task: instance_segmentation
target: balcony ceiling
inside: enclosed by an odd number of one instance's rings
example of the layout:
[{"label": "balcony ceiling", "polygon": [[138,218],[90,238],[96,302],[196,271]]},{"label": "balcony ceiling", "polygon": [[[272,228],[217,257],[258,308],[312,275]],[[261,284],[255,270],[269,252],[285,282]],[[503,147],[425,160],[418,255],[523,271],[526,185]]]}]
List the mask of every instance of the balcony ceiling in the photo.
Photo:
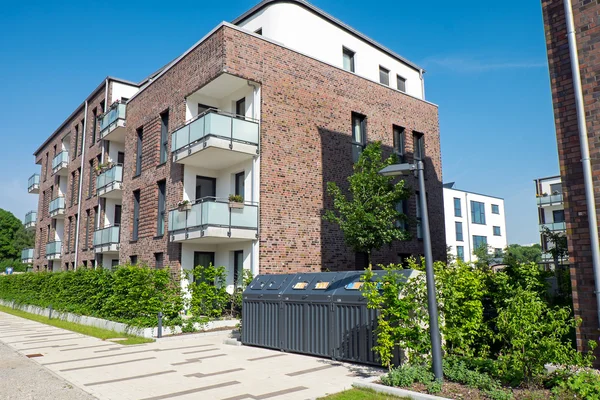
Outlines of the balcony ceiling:
[{"label": "balcony ceiling", "polygon": [[227,97],[232,93],[245,87],[249,87],[247,84],[247,80],[227,74],[223,74],[209,83],[196,92],[203,95],[217,99]]}]

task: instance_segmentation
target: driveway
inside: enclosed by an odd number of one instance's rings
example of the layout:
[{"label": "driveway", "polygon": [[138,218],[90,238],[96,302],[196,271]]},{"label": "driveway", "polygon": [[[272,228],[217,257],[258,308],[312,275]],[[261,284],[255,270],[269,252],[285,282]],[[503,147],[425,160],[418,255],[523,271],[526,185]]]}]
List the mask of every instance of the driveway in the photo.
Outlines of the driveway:
[{"label": "driveway", "polygon": [[[277,400],[311,399],[348,389],[358,377],[379,374],[381,370],[323,359],[252,347],[227,345],[222,342],[229,336],[225,333],[196,335],[161,339],[154,343],[131,346],[124,346],[38,323],[0,312],[0,341],[45,367],[62,379],[102,400],[142,399],[147,400],[172,399]],[[33,386],[38,383],[23,373]],[[71,398],[50,396],[57,399]]]}]

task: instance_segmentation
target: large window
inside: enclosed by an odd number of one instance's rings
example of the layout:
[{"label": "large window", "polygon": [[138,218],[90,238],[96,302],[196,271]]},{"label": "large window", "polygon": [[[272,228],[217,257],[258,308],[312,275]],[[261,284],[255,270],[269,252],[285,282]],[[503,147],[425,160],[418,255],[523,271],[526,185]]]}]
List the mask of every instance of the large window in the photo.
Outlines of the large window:
[{"label": "large window", "polygon": [[397,76],[397,88],[399,91],[406,92],[406,79],[398,75]]},{"label": "large window", "polygon": [[366,146],[366,117],[356,113],[352,113],[352,150],[353,162],[355,163],[359,160],[360,155]]},{"label": "large window", "polygon": [[389,70],[381,66],[380,65],[379,70],[380,83],[385,85],[389,86]]},{"label": "large window", "polygon": [[169,115],[168,110],[161,115],[161,127],[160,150],[160,164],[167,162],[168,150],[168,133],[169,119]]},{"label": "large window", "polygon": [[487,237],[485,236],[480,236],[474,235],[473,238],[473,250],[475,250],[480,248],[483,246],[487,247]]},{"label": "large window", "polygon": [[464,247],[462,246],[457,246],[457,259],[461,261],[464,261]]},{"label": "large window", "polygon": [[553,213],[553,221],[554,223],[565,222],[565,219],[564,210],[554,210]]},{"label": "large window", "polygon": [[139,231],[140,205],[140,192],[141,191],[137,190],[133,192],[133,223],[132,236],[132,240],[137,240],[138,238]]},{"label": "large window", "polygon": [[424,135],[421,133],[417,132],[413,132],[413,150],[414,160],[417,161],[421,160],[422,161],[424,160],[425,154]]},{"label": "large window", "polygon": [[453,199],[454,203],[454,213],[455,217],[462,217],[461,201],[460,198],[455,198]]},{"label": "large window", "polygon": [[493,226],[493,235],[496,236],[501,236],[501,230],[500,226]]},{"label": "large window", "polygon": [[485,213],[485,207],[484,203],[479,202],[475,201],[471,201],[471,213],[472,223],[477,224],[486,224]]},{"label": "large window", "polygon": [[157,226],[157,236],[161,236],[164,235],[165,222],[166,206],[166,181],[162,181],[158,182],[158,203]]},{"label": "large window", "polygon": [[243,284],[243,251],[239,250],[234,252],[234,266],[233,277],[235,288],[241,288]]},{"label": "large window", "polygon": [[138,128],[137,131],[136,155],[135,173],[135,177],[141,174],[142,166],[142,151],[143,145],[142,147],[143,139],[143,128]]},{"label": "large window", "polygon": [[463,241],[463,229],[462,222],[455,222],[456,240],[459,241]]},{"label": "large window", "polygon": [[401,127],[395,126],[393,128],[393,132],[394,152],[398,158],[398,163],[404,163],[405,143],[405,129]]},{"label": "large window", "polygon": [[492,214],[500,214],[499,207],[499,205],[493,204],[491,206],[492,210]]},{"label": "large window", "polygon": [[355,72],[355,52],[352,51],[344,47],[343,48],[343,66],[344,70],[351,72]]}]

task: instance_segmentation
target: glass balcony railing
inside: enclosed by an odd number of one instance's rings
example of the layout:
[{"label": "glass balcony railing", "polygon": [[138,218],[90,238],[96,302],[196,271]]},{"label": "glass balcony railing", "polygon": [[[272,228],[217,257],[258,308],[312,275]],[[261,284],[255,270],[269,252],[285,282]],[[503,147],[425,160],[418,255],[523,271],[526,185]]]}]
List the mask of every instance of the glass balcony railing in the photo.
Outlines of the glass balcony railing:
[{"label": "glass balcony railing", "polygon": [[50,202],[49,207],[49,213],[53,214],[52,213],[60,211],[65,209],[65,198],[63,197],[57,197]]},{"label": "glass balcony railing", "polygon": [[103,172],[97,177],[96,184],[97,191],[100,191],[106,189],[115,183],[122,183],[123,179],[123,165],[114,165],[109,169]]},{"label": "glass balcony railing", "polygon": [[40,179],[40,175],[38,174],[33,174],[28,180],[28,190],[30,190],[31,191],[34,187],[38,186],[39,188]]},{"label": "glass balcony railing", "polygon": [[21,256],[21,260],[29,260],[34,258],[34,249],[32,248],[28,249],[26,249],[22,250]]},{"label": "glass balcony railing", "polygon": [[560,194],[538,197],[537,200],[537,205],[539,206],[555,204],[559,204],[563,202],[563,195],[561,192]]},{"label": "glass balcony railing", "polygon": [[28,225],[36,222],[37,218],[37,212],[35,211],[31,211],[26,214],[24,222],[24,225]]},{"label": "glass balcony railing", "polygon": [[556,222],[554,223],[540,224],[540,232],[541,232],[545,229],[543,228],[547,228],[551,231],[562,231],[566,230],[566,222]]},{"label": "glass balcony railing", "polygon": [[93,243],[94,246],[104,246],[114,244],[119,244],[120,240],[120,226],[111,226],[98,230],[94,232]]},{"label": "glass balcony railing", "polygon": [[221,200],[214,198],[203,198],[195,203],[189,211],[171,210],[169,214],[169,223],[168,228],[170,232],[208,226],[245,229],[257,229],[258,225],[258,206],[255,204],[245,203],[244,207],[231,210],[228,200]]},{"label": "glass balcony railing", "polygon": [[60,241],[54,241],[56,242],[51,242],[47,243],[46,248],[46,256],[51,256],[59,254],[63,253],[62,252],[62,242]]},{"label": "glass balcony railing", "polygon": [[63,164],[68,164],[69,160],[69,155],[67,151],[62,151],[59,153],[53,158],[52,163],[52,170],[54,171],[58,168]]},{"label": "glass balcony railing", "polygon": [[102,136],[107,129],[114,123],[119,120],[125,120],[126,116],[126,103],[120,103],[114,106],[106,113],[100,118],[100,135]]},{"label": "glass balcony railing", "polygon": [[179,129],[172,134],[172,151],[174,152],[197,142],[205,137],[212,136],[243,143],[258,145],[259,137],[259,126],[258,122],[252,119],[234,115],[230,115],[217,110],[212,109],[205,112],[192,121]]}]

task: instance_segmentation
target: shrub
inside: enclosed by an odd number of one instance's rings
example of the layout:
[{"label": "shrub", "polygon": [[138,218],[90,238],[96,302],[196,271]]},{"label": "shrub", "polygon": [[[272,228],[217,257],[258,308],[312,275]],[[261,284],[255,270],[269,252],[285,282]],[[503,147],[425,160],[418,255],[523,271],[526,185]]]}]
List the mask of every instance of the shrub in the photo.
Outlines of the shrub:
[{"label": "shrub", "polygon": [[582,370],[573,372],[564,370],[557,370],[552,376],[550,380],[552,386],[554,386],[553,393],[557,395],[563,394],[566,395],[570,395],[574,398],[579,398],[593,400],[600,400],[600,377],[597,371]]},{"label": "shrub", "polygon": [[191,279],[190,287],[191,295],[190,308],[191,312],[194,317],[202,317],[217,318],[222,316],[230,299],[230,297],[226,290],[226,270],[224,266],[216,267],[211,264],[207,267],[201,266],[196,266],[193,270],[193,279]]},{"label": "shrub", "polygon": [[384,385],[395,387],[410,387],[413,383],[418,382],[427,385],[434,381],[434,376],[429,367],[422,365],[410,365],[406,364],[399,367],[391,369],[387,374],[382,376],[381,380]]}]

